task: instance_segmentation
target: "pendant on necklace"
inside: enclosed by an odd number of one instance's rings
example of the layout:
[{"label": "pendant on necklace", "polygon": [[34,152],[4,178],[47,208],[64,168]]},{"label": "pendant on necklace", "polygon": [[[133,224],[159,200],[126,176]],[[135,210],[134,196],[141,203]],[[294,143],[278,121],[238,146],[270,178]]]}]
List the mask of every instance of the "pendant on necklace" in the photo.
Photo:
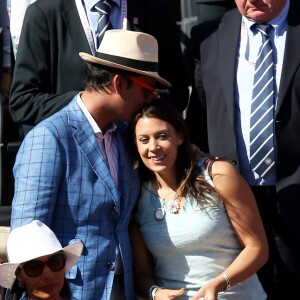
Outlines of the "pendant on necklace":
[{"label": "pendant on necklace", "polygon": [[173,214],[177,214],[179,212],[180,208],[180,202],[176,197],[175,199],[168,201],[164,200],[166,199],[161,199],[162,204],[163,208],[167,210],[171,213]]},{"label": "pendant on necklace", "polygon": [[[157,196],[159,197],[161,204],[161,208],[158,208],[155,212],[155,218],[158,220],[160,220],[164,218],[166,213],[165,210],[169,211],[172,214],[178,214],[180,209],[180,199],[178,196],[177,191],[174,191],[172,190],[163,198],[159,196],[159,190],[161,189],[161,185],[158,179],[156,177],[158,189],[157,190]],[[170,193],[175,193],[175,198],[172,200],[166,201],[165,198],[170,195],[172,194]]]},{"label": "pendant on necklace", "polygon": [[154,215],[156,220],[160,221],[164,219],[165,215],[166,214],[164,209],[162,208],[164,207],[160,207],[156,209]]}]

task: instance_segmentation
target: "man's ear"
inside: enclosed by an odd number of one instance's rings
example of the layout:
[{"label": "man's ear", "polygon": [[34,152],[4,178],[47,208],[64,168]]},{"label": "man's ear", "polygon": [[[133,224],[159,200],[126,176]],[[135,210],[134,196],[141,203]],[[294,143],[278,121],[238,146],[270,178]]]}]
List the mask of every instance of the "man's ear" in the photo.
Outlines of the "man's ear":
[{"label": "man's ear", "polygon": [[114,74],[113,77],[112,84],[113,82],[113,87],[116,93],[120,94],[122,88],[124,84],[123,76],[118,74]]}]

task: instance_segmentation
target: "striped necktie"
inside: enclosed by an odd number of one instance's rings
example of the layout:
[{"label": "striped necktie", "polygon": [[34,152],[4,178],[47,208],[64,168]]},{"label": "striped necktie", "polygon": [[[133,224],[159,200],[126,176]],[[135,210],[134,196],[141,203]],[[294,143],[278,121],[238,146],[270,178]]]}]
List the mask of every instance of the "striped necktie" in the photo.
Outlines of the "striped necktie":
[{"label": "striped necktie", "polygon": [[111,25],[109,17],[113,7],[114,3],[113,1],[109,0],[102,0],[95,4],[95,9],[98,11],[100,15],[97,27],[96,39],[97,41],[97,48],[98,48],[103,38],[104,34],[106,30],[112,29],[112,25]]},{"label": "striped necktie", "polygon": [[252,168],[260,177],[264,177],[275,165],[274,145],[274,122],[275,106],[274,87],[275,83],[274,74],[273,49],[269,37],[269,32],[274,28],[270,25],[260,25],[256,24],[255,27],[262,35],[262,45],[259,51],[256,63],[253,86],[253,90],[251,106],[250,129],[250,164]]}]

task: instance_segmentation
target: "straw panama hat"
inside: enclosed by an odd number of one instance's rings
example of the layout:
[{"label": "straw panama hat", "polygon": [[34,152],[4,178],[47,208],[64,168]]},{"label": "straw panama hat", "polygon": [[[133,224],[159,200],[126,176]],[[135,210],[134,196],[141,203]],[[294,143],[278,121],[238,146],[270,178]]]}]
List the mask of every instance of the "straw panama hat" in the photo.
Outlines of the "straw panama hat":
[{"label": "straw panama hat", "polygon": [[83,242],[75,242],[63,248],[58,240],[56,236],[50,228],[40,221],[35,220],[30,223],[12,230],[7,241],[7,251],[9,259],[9,263],[0,264],[0,286],[7,288],[11,288],[16,278],[15,273],[16,269],[21,263],[43,256],[49,255],[62,250],[66,256],[65,272],[68,272],[75,263],[76,263],[80,256],[83,248]]},{"label": "straw panama hat", "polygon": [[159,82],[167,87],[171,87],[171,84],[166,80],[159,76],[158,71],[158,47],[157,40],[151,35],[140,32],[118,29],[112,29],[105,32],[104,36],[95,56],[82,52],[79,53],[80,57],[84,60],[88,62],[128,71],[155,78]]}]

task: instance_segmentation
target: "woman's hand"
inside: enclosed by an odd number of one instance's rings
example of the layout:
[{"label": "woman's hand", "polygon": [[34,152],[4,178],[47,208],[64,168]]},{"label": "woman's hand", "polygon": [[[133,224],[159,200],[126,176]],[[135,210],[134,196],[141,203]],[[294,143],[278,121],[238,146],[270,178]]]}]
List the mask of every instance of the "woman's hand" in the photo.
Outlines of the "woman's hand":
[{"label": "woman's hand", "polygon": [[155,300],[164,300],[175,299],[184,293],[185,289],[183,288],[180,289],[178,290],[165,289],[161,288],[159,289],[158,289],[155,296]]},{"label": "woman's hand", "polygon": [[218,293],[226,288],[226,284],[222,275],[220,275],[215,278],[209,281],[201,287],[195,295],[188,300],[217,300],[218,298]]},{"label": "woman's hand", "polygon": [[214,287],[210,287],[207,285],[203,286],[193,297],[189,298],[189,300],[217,300],[218,298],[218,294]]},{"label": "woman's hand", "polygon": [[203,286],[194,296],[189,299],[190,300],[217,300],[218,298],[218,294],[215,290],[210,288],[206,286]]}]

